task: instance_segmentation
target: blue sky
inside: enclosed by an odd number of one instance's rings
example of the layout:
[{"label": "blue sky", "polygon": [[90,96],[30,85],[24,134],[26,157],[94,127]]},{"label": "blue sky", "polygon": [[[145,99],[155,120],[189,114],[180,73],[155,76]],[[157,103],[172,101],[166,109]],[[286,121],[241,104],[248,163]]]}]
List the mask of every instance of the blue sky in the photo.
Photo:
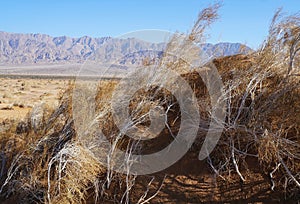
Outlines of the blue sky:
[{"label": "blue sky", "polygon": [[[186,32],[190,29],[195,21],[200,10],[215,2],[214,1],[194,0],[183,0],[179,1],[173,0],[89,0],[56,0],[51,1],[33,0],[2,0],[0,3],[0,31],[23,33],[42,33],[54,36],[60,36],[64,35],[74,37],[78,37],[87,35],[94,37],[110,36],[115,37],[131,31],[146,29],[158,29],[167,30],[173,32],[177,31]],[[289,15],[300,11],[300,0],[223,0],[223,6],[219,9],[220,19],[210,27],[209,33],[211,37],[208,41],[214,43],[222,41],[229,42],[238,42],[245,43],[254,48],[258,47],[267,34],[268,26],[273,15],[277,8],[282,7]]]}]

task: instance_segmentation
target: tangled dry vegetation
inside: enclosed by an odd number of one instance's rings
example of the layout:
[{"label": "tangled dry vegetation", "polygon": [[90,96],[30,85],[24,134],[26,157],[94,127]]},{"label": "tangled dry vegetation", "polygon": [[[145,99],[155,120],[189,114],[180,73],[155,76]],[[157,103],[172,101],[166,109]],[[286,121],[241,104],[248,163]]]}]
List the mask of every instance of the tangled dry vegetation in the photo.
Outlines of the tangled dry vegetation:
[{"label": "tangled dry vegetation", "polygon": [[[296,202],[300,200],[300,72],[299,64],[300,42],[300,19],[299,15],[285,16],[279,10],[273,18],[268,37],[259,50],[247,55],[240,55],[214,59],[213,63],[217,68],[224,84],[223,94],[218,100],[226,102],[226,117],[223,123],[224,129],[218,145],[206,160],[208,167],[217,178],[214,182],[217,190],[224,182],[230,185],[235,179],[244,184],[256,182],[252,174],[259,172],[266,181],[270,190],[262,196],[267,200],[278,194],[280,201],[291,199]],[[1,144],[0,161],[0,200],[8,202],[36,203],[140,203],[159,202],[160,190],[164,188],[163,182],[151,188],[153,180],[145,179],[142,184],[144,188],[142,192],[136,188],[139,176],[115,173],[108,167],[102,166],[99,162],[99,155],[94,152],[92,146],[97,144],[86,144],[80,140],[74,126],[72,111],[72,90],[75,85],[71,85],[61,98],[61,105],[55,110],[45,109],[41,124],[36,126],[30,114],[27,120],[16,125],[0,135]],[[150,108],[163,107],[166,115],[165,127],[156,139],[142,142],[130,139],[120,132],[114,123],[108,101],[118,81],[106,81],[99,84],[96,108],[101,115],[97,119],[98,125],[113,144],[120,149],[134,153],[148,153],[155,152],[171,142],[178,131],[181,120],[180,108],[176,99],[169,91],[157,86],[152,86],[138,92],[130,102],[130,112],[135,121],[134,125],[142,129],[150,125]],[[197,139],[191,151],[197,151],[197,146],[201,146],[208,123],[212,118],[210,101],[204,83],[196,70],[188,70],[184,60],[172,59],[166,54],[160,62],[181,74],[193,89],[199,104],[199,112],[204,123],[200,125]],[[189,48],[189,43],[201,43],[204,39],[204,31],[217,17],[217,5],[201,11],[199,18],[191,32],[183,41],[175,36],[170,42],[166,53],[180,52]],[[240,199],[236,193],[225,192],[231,195],[224,200],[219,196],[206,197],[196,202],[220,201],[225,202],[235,201]],[[178,55],[191,59],[198,55],[190,51]],[[251,189],[256,193],[260,189]]]}]

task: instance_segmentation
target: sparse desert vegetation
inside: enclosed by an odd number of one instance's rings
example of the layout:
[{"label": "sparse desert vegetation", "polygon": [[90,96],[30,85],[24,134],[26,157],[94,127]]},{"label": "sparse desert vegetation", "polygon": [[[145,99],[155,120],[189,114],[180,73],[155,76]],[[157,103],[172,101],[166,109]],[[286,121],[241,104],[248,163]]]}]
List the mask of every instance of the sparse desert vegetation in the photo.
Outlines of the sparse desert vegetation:
[{"label": "sparse desert vegetation", "polygon": [[[89,128],[84,127],[84,132],[75,128],[74,115],[74,90],[79,89],[75,84],[57,80],[41,80],[0,79],[2,92],[1,104],[13,104],[4,108],[6,112],[15,107],[32,111],[21,121],[16,120],[0,133],[1,148],[0,155],[0,202],[5,203],[186,203],[226,203],[237,202],[248,203],[263,202],[267,203],[284,202],[296,203],[300,201],[300,73],[299,65],[300,43],[300,19],[298,15],[284,16],[279,10],[275,15],[269,29],[269,36],[257,51],[246,55],[238,55],[218,58],[200,67],[195,67],[192,71],[184,59],[194,60],[199,57],[197,52],[189,49],[193,45],[203,42],[205,29],[217,19],[218,4],[200,12],[198,20],[188,36],[175,34],[169,43],[159,65],[176,71],[192,88],[199,106],[201,121],[195,142],[185,156],[167,169],[148,175],[139,175],[116,173],[111,165],[105,166],[98,161],[100,157],[114,158],[114,149],[109,153],[98,148],[102,144],[96,139],[95,129],[99,128],[115,147],[131,154],[138,153],[148,154],[164,148],[171,142],[179,131],[182,115],[178,99],[169,91],[159,86],[152,85],[138,91],[129,102],[129,111],[135,126],[139,128],[141,137],[149,137],[147,129],[150,123],[151,109],[157,107],[163,107],[165,116],[165,126],[158,136],[148,141],[130,138],[116,126],[113,116],[113,110],[110,103],[119,80],[99,81],[95,98],[95,115],[89,115],[80,122],[88,121]],[[214,108],[200,73],[202,69],[209,73],[209,66],[216,66],[225,87],[217,100],[225,102],[225,121],[219,121],[224,128],[220,139],[215,149],[205,160],[198,160],[198,155],[209,127],[209,121],[218,119],[211,116]],[[90,106],[88,97],[83,101],[76,101],[83,106],[75,112],[84,116],[86,113],[84,108]],[[48,101],[54,104],[59,101],[57,105],[36,106],[31,109],[33,102]],[[168,53],[180,52],[181,59],[170,57]],[[122,162],[130,167],[132,161],[128,158]],[[63,94],[58,95],[64,84],[68,85]],[[86,136],[86,140],[81,140],[83,132]],[[163,84],[169,82],[165,79],[161,79]],[[82,91],[88,96],[88,91]],[[130,128],[132,124],[124,127]]]},{"label": "sparse desert vegetation", "polygon": [[0,120],[1,122],[7,119],[21,119],[25,118],[26,114],[31,110],[34,105],[40,103],[44,103],[54,108],[59,105],[59,95],[65,88],[68,84],[68,79],[56,79],[52,77],[48,77],[48,79],[36,78],[25,78],[21,76],[16,77],[6,76],[2,76],[0,79]]}]

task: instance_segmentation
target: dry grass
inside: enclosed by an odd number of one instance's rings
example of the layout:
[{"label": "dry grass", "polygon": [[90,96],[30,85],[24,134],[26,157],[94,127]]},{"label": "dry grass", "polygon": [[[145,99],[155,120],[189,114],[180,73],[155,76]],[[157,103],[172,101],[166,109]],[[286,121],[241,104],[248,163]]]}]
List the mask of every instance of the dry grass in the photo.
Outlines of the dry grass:
[{"label": "dry grass", "polygon": [[[71,94],[75,85],[70,83],[70,87],[60,99],[60,106],[54,110],[46,108],[41,126],[34,129],[29,114],[27,121],[11,127],[0,137],[2,148],[0,156],[1,169],[0,179],[1,189],[0,194],[3,200],[18,194],[19,202],[60,203],[84,203],[89,201],[131,203],[148,203],[157,196],[163,184],[157,187],[155,192],[150,191],[153,180],[143,183],[146,188],[142,193],[135,189],[138,176],[115,173],[112,166],[104,167],[99,161],[99,157],[106,157],[107,153],[96,148],[99,143],[95,135],[95,129],[100,127],[114,147],[106,159],[113,161],[115,150],[119,148],[131,153],[145,153],[157,150],[172,141],[180,126],[181,114],[177,99],[167,90],[159,86],[150,86],[138,91],[130,101],[129,110],[134,123],[127,126],[128,130],[134,126],[139,128],[138,136],[152,139],[149,129],[152,108],[163,107],[166,120],[162,131],[157,137],[155,141],[145,142],[128,138],[124,132],[119,130],[112,115],[113,110],[109,103],[118,81],[101,81],[97,86],[95,113],[89,114],[78,122],[88,121],[87,125],[78,130],[74,128],[72,100]],[[300,19],[297,15],[284,17],[278,12],[271,23],[269,36],[258,51],[246,56],[240,55],[217,59],[213,61],[221,76],[224,84],[223,95],[217,100],[226,101],[226,116],[222,136],[216,148],[207,159],[208,166],[216,176],[230,183],[237,176],[242,183],[251,183],[251,169],[258,168],[259,173],[269,178],[271,184],[270,189],[277,192],[284,191],[287,196],[299,201],[300,175],[300,134],[300,91],[299,70],[297,59],[299,49]],[[197,50],[191,49],[193,44],[203,42],[205,29],[217,18],[218,4],[201,12],[195,26],[185,39],[182,35],[176,34],[169,44],[166,53],[159,64],[177,72],[190,84],[199,104],[199,112],[206,125],[200,124],[196,144],[201,145],[211,117],[211,106],[208,94],[204,84],[196,70],[202,67],[191,70],[186,62],[198,58]],[[90,106],[89,97],[84,101],[78,101],[83,111]],[[128,158],[123,163],[130,168],[131,162]],[[83,93],[89,96],[89,92],[82,87],[75,88],[84,90]],[[223,183],[216,179],[216,188]],[[161,83],[168,83],[167,79],[162,79]],[[177,59],[173,56],[182,56],[182,59]],[[78,138],[84,133],[84,140]],[[212,196],[211,201],[216,201]]]}]

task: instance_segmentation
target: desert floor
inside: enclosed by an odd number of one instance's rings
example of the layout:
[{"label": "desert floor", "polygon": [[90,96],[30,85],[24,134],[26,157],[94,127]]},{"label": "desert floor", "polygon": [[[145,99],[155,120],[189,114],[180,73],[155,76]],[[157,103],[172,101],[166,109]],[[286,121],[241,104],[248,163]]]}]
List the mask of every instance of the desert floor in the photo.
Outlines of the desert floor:
[{"label": "desert floor", "polygon": [[68,79],[47,78],[35,78],[21,77],[0,76],[0,122],[7,120],[19,120],[25,118],[27,114],[32,108],[36,104],[40,103],[44,103],[52,107],[57,106],[60,93],[67,87],[69,81]]}]

